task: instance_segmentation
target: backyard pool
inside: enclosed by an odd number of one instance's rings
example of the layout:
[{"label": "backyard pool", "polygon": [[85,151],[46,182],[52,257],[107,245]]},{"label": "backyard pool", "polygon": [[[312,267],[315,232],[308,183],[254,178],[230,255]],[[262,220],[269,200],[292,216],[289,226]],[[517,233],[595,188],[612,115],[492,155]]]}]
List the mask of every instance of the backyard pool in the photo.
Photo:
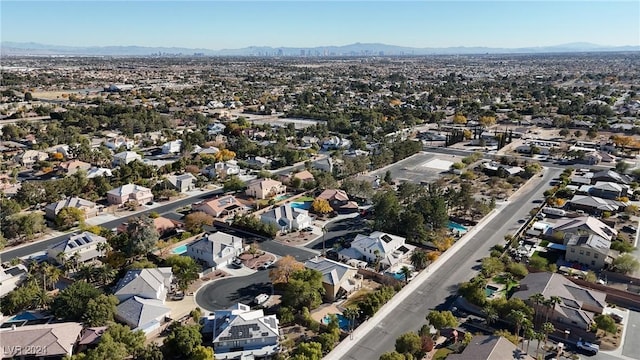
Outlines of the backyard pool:
[{"label": "backyard pool", "polygon": [[405,277],[403,273],[401,272],[395,272],[397,273],[391,272],[386,272],[386,274],[394,278],[399,281],[405,281]]},{"label": "backyard pool", "polygon": [[467,228],[462,225],[452,221],[449,221],[448,226],[449,229],[454,230],[461,232],[466,232],[467,230]]},{"label": "backyard pool", "polygon": [[14,322],[21,321],[28,321],[40,319],[40,318],[29,312],[23,312],[16,315],[12,318],[9,320]]},{"label": "backyard pool", "polygon": [[178,255],[185,253],[187,250],[187,246],[188,245],[184,244],[173,249],[172,252],[173,254]]},{"label": "backyard pool", "polygon": [[282,194],[284,195],[280,195],[274,198],[275,201],[278,202],[285,200],[291,197],[293,195],[286,194]]},{"label": "backyard pool", "polygon": [[487,298],[492,297],[495,292],[499,290],[497,287],[490,285],[486,285],[485,290],[485,294]]},{"label": "backyard pool", "polygon": [[304,210],[308,210],[311,208],[312,202],[292,202],[290,206],[293,208],[303,209]]},{"label": "backyard pool", "polygon": [[[349,328],[349,319],[344,316],[341,314],[334,314],[337,316],[340,329],[347,331]],[[323,324],[328,325],[330,321],[330,316],[328,313],[323,319]]]}]

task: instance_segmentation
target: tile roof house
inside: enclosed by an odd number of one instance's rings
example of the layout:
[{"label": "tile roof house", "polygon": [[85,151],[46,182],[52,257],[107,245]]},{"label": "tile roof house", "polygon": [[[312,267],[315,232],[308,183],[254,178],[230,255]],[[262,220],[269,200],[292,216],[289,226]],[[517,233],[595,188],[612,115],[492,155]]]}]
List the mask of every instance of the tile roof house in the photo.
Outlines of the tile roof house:
[{"label": "tile roof house", "polygon": [[90,169],[92,165],[89,163],[78,160],[68,160],[70,161],[61,162],[58,166],[58,168],[62,170],[65,174],[70,175],[71,175],[81,170],[82,170],[86,171]]},{"label": "tile roof house", "polygon": [[179,175],[169,175],[166,179],[169,184],[179,192],[184,192],[191,191],[196,189],[195,180],[196,182],[196,177],[190,173],[186,173]]},{"label": "tile roof house", "polygon": [[259,358],[268,358],[280,351],[278,342],[280,337],[279,322],[276,315],[264,315],[263,310],[251,310],[249,306],[239,303],[229,309],[216,311],[211,315],[204,318],[203,332],[213,332],[213,345],[216,359]]},{"label": "tile roof house", "polygon": [[95,203],[91,201],[83,199],[79,197],[70,197],[63,200],[54,203],[48,204],[45,208],[45,217],[50,220],[55,220],[57,215],[63,208],[68,207],[72,207],[77,208],[83,211],[86,219],[95,216],[100,212],[101,209],[102,208]]},{"label": "tile roof house", "polygon": [[316,197],[318,198],[327,200],[331,206],[335,211],[343,213],[357,211],[358,209],[358,205],[355,201],[350,201],[348,195],[344,190],[336,189],[326,189],[319,195]]},{"label": "tile roof house", "polygon": [[386,267],[391,266],[408,257],[415,247],[411,245],[405,244],[405,238],[398,236],[392,235],[382,232],[377,231],[367,235],[357,234],[350,248],[343,249],[338,253],[341,260],[355,259],[368,261],[372,263],[379,259],[380,263]]},{"label": "tile roof house", "polygon": [[129,151],[123,151],[125,152],[118,153],[113,156],[113,162],[114,166],[118,166],[125,165],[134,161],[139,160],[137,161],[142,161],[142,156],[135,152]]},{"label": "tile roof house", "polygon": [[154,197],[150,189],[139,185],[133,184],[127,184],[111,190],[107,192],[107,200],[109,204],[116,205],[122,205],[130,201],[134,202],[140,205],[148,203],[153,201]]},{"label": "tile roof house", "polygon": [[610,265],[617,256],[618,252],[610,249],[611,241],[594,234],[584,235],[578,234],[574,234],[565,238],[565,243],[566,249],[565,260],[571,262],[585,265],[593,269],[601,269],[607,265]]},{"label": "tile roof house", "polygon": [[292,207],[291,203],[287,203],[269,210],[263,213],[260,218],[262,222],[275,224],[281,232],[286,232],[302,229],[311,226],[312,219],[309,216],[307,210]]},{"label": "tile roof house", "polygon": [[323,277],[322,282],[325,289],[325,296],[327,300],[332,302],[357,290],[362,286],[362,277],[357,274],[357,268],[345,264],[321,257],[315,257],[305,262],[305,267],[316,270],[322,273]]},{"label": "tile roof house", "polygon": [[187,245],[186,255],[204,264],[208,267],[218,268],[222,265],[228,264],[238,255],[243,251],[243,238],[235,236],[220,231],[208,234],[205,234],[197,240]]},{"label": "tile roof house", "polygon": [[582,217],[562,219],[557,222],[556,223],[552,230],[553,234],[560,233],[565,235],[568,234],[592,234],[597,235],[609,241],[611,241],[617,234],[617,230],[614,229],[605,224],[597,218],[589,216],[584,216]]},{"label": "tile roof house", "polygon": [[101,326],[97,327],[88,327],[83,329],[80,335],[80,338],[77,344],[78,346],[77,352],[85,351],[86,349],[93,348],[98,345],[101,338],[104,333],[108,328],[108,326]]},{"label": "tile roof house", "polygon": [[22,263],[14,266],[7,268],[0,266],[0,298],[13,290],[21,284],[27,277],[28,271],[26,267]]},{"label": "tile roof house", "polygon": [[565,206],[568,208],[576,210],[582,210],[591,213],[595,215],[599,215],[606,211],[607,212],[615,213],[623,210],[628,204],[624,202],[586,195],[574,195],[572,199],[567,202]]},{"label": "tile roof house", "polygon": [[621,197],[626,197],[629,190],[629,185],[620,184],[613,182],[598,181],[594,185],[590,187],[589,191],[590,195],[601,198],[606,199],[612,199],[614,200]]},{"label": "tile roof house", "polygon": [[220,217],[224,216],[233,215],[237,213],[241,213],[249,209],[237,200],[233,195],[226,195],[214,199],[208,200],[198,204],[193,204],[192,208],[197,211],[201,211],[206,213],[214,217]]},{"label": "tile roof house", "polygon": [[44,161],[49,158],[49,154],[45,152],[34,150],[27,150],[20,154],[15,157],[15,161],[19,163],[20,165],[25,166],[30,166],[34,165],[37,161]]},{"label": "tile roof house", "polygon": [[523,351],[504,337],[492,335],[474,335],[470,343],[465,348],[463,352],[459,354],[451,354],[447,356],[447,360],[475,360],[479,359],[488,360],[534,360],[534,358]]},{"label": "tile roof house", "polygon": [[78,340],[83,327],[81,323],[73,322],[66,322],[62,323],[35,325],[28,325],[12,328],[0,329],[0,347],[2,347],[2,358],[61,358],[67,356],[71,356],[75,345]]},{"label": "tile roof house", "polygon": [[276,196],[286,194],[286,186],[279,181],[274,180],[270,179],[257,179],[252,181],[247,184],[247,188],[245,192],[247,196],[253,197],[257,199],[264,199],[271,198]]},{"label": "tile roof house", "polygon": [[111,169],[94,167],[94,168],[89,169],[87,172],[87,179],[95,178],[96,177],[100,176],[107,177],[111,177],[112,173]]},{"label": "tile roof house", "polygon": [[159,326],[171,313],[171,309],[165,306],[163,301],[155,299],[146,299],[138,296],[134,296],[122,302],[117,306],[115,315],[116,319],[128,325],[132,329],[138,329],[147,333],[159,328]]},{"label": "tile roof house", "polygon": [[48,248],[46,252],[48,259],[62,264],[63,260],[67,260],[76,257],[78,262],[87,262],[103,255],[99,249],[100,245],[107,242],[106,238],[97,235],[86,231],[78,234],[73,234],[64,240],[55,244]]},{"label": "tile roof house", "polygon": [[[562,300],[559,304],[555,305],[548,319],[559,329],[565,329],[569,327],[575,328],[581,330],[588,330],[595,316],[602,313],[607,304],[605,300],[607,295],[602,292],[590,289],[583,288],[575,284],[561,274],[546,272],[540,272],[536,273],[531,273],[521,280],[519,288],[513,295],[513,297],[531,303],[530,305],[541,307],[545,305],[534,304],[529,300],[532,295],[539,293],[548,298],[555,295]],[[541,308],[536,311],[544,311]]]},{"label": "tile roof house", "polygon": [[151,299],[156,299],[164,302],[173,278],[171,267],[164,267],[160,268],[152,268],[129,270],[118,283],[114,289],[114,294],[121,302],[131,297],[136,296]]}]

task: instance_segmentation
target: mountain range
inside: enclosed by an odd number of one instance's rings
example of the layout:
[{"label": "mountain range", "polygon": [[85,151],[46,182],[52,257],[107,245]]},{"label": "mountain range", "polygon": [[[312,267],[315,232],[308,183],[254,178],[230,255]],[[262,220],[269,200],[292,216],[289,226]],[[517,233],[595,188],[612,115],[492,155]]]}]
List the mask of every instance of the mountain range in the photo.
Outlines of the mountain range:
[{"label": "mountain range", "polygon": [[511,48],[475,47],[451,47],[425,48],[407,47],[375,43],[357,43],[341,46],[299,47],[282,47],[252,46],[243,48],[215,50],[200,48],[125,46],[95,46],[87,47],[51,45],[30,42],[26,43],[2,41],[0,45],[0,55],[5,56],[116,56],[159,56],[174,55],[191,56],[195,55],[204,56],[370,56],[393,55],[459,55],[482,54],[531,54],[554,53],[597,52],[619,52],[640,51],[640,46],[606,46],[589,43],[571,43],[554,46]]}]

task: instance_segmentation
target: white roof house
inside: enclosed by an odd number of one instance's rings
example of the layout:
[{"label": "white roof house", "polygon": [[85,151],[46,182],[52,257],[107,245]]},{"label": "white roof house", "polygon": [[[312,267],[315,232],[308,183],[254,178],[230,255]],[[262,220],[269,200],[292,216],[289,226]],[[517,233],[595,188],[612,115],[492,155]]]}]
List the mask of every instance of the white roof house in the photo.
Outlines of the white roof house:
[{"label": "white roof house", "polygon": [[154,325],[162,323],[164,319],[171,314],[171,309],[165,306],[163,301],[155,299],[147,299],[137,296],[133,296],[119,304],[116,309],[116,318],[130,326],[131,329],[140,329],[146,332],[145,330],[149,331],[155,329]]},{"label": "white roof house", "polygon": [[99,248],[98,244],[105,243],[107,242],[106,238],[97,235],[86,231],[79,234],[73,234],[66,239],[50,247],[47,251],[47,257],[52,260],[58,262],[61,257],[69,259],[77,255],[79,262],[86,262],[102,255],[98,249]]},{"label": "white roof house", "polygon": [[113,162],[115,166],[118,166],[127,164],[136,160],[140,161],[142,160],[142,156],[135,152],[129,151],[123,151],[125,152],[118,153],[113,156]]},{"label": "white roof house", "polygon": [[308,214],[307,210],[292,207],[290,203],[269,210],[261,215],[261,220],[262,222],[275,224],[281,231],[289,231],[301,229],[311,226],[312,221]]},{"label": "white roof house", "polygon": [[196,177],[192,174],[187,172],[183,174],[177,175],[171,175],[167,176],[167,180],[177,191],[182,192],[193,191],[196,187],[195,183]]},{"label": "white roof house", "polygon": [[5,269],[0,265],[0,298],[13,290],[23,281],[27,278],[28,269],[22,264],[19,264]]},{"label": "white roof house", "polygon": [[163,143],[162,149],[162,153],[167,154],[175,154],[180,152],[182,147],[182,140],[174,140],[176,141],[171,141],[164,144]]},{"label": "white roof house", "polygon": [[339,252],[340,257],[344,259],[355,258],[360,259],[364,259],[369,262],[375,262],[377,257],[383,265],[389,266],[393,265],[406,258],[415,247],[410,245],[405,244],[405,238],[377,231],[367,235],[358,234],[351,244],[351,248]]},{"label": "white roof house", "polygon": [[86,177],[89,179],[94,178],[100,176],[107,177],[111,177],[112,173],[111,169],[94,167],[88,170],[87,173]]},{"label": "white roof house", "polygon": [[164,267],[160,268],[151,268],[132,270],[128,271],[123,278],[119,281],[114,290],[114,294],[121,302],[131,297],[136,296],[151,299],[156,299],[164,302],[173,277],[171,267]]},{"label": "white roof house", "polygon": [[554,233],[560,233],[569,234],[584,233],[595,234],[609,241],[611,241],[617,234],[618,231],[605,224],[597,218],[588,216],[574,218],[561,219],[554,225],[553,230]]},{"label": "white roof house", "polygon": [[265,358],[271,356],[279,351],[278,341],[280,336],[279,327],[279,321],[275,315],[264,315],[263,310],[252,310],[249,306],[239,303],[229,309],[216,311],[211,315],[204,318],[204,329],[213,332],[213,345],[216,359],[259,358]]},{"label": "white roof house", "polygon": [[227,264],[243,251],[243,239],[220,231],[213,233],[204,235],[199,239],[187,245],[187,250],[186,255],[205,264],[209,267],[217,267],[224,264]]}]

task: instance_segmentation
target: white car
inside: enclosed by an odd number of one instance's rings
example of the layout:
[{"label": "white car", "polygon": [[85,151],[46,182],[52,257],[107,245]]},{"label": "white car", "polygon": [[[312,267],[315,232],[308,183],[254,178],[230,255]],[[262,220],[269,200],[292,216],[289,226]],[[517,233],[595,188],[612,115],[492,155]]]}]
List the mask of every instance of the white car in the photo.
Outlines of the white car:
[{"label": "white car", "polygon": [[597,354],[599,350],[599,345],[590,343],[582,340],[581,340],[576,343],[578,348],[585,351],[593,354]]},{"label": "white car", "polygon": [[268,301],[269,297],[269,295],[262,293],[264,294],[260,294],[255,297],[254,300],[257,305],[260,305]]}]

